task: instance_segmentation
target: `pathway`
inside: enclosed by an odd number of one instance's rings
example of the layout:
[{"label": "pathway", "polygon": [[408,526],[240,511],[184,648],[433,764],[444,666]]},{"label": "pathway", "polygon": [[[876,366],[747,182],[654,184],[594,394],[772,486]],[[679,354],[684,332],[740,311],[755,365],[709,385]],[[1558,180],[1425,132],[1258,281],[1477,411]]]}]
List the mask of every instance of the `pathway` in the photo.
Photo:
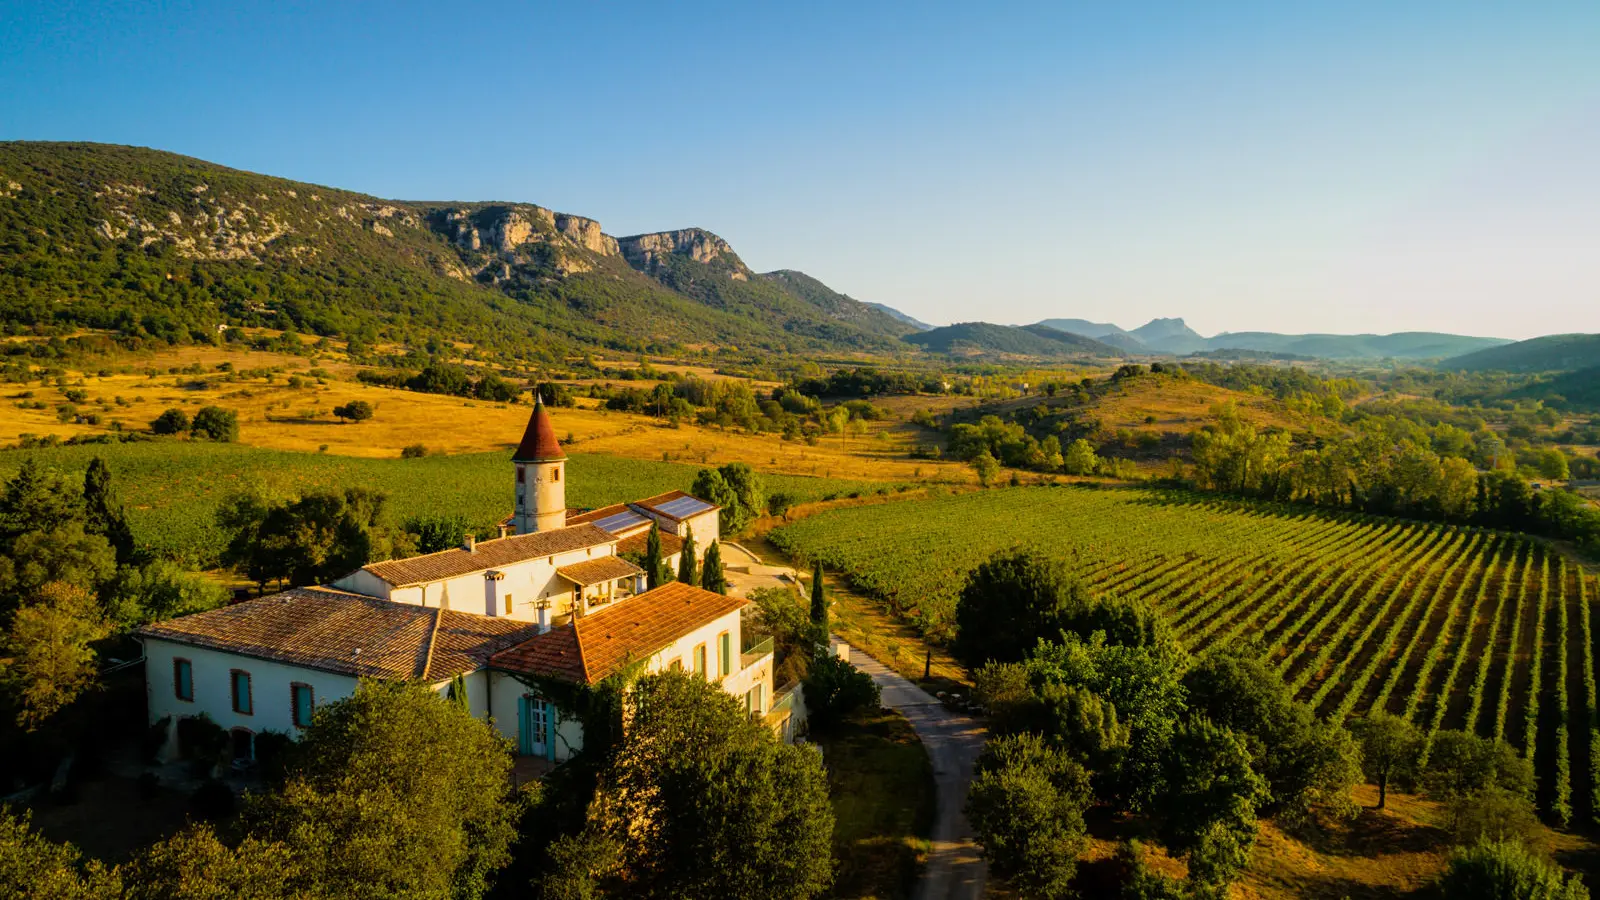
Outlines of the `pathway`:
[{"label": "pathway", "polygon": [[985,734],[982,725],[973,718],[946,709],[935,697],[865,654],[852,647],[850,661],[870,675],[882,690],[882,704],[905,715],[921,740],[932,765],[936,789],[936,813],[929,856],[914,896],[915,900],[977,900],[983,896],[987,870],[972,837],[972,832],[963,810],[975,760],[984,746]]}]

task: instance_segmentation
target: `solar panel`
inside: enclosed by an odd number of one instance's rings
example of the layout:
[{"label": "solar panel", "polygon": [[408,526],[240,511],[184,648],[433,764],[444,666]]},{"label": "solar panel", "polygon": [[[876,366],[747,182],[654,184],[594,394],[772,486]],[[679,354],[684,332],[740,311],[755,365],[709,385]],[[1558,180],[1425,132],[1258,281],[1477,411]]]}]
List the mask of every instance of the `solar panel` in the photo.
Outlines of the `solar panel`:
[{"label": "solar panel", "polygon": [[681,519],[712,509],[712,505],[693,497],[681,497],[655,507],[661,512],[674,518]]},{"label": "solar panel", "polygon": [[593,523],[598,528],[613,533],[639,525],[649,523],[647,518],[632,510],[626,510],[608,516]]}]

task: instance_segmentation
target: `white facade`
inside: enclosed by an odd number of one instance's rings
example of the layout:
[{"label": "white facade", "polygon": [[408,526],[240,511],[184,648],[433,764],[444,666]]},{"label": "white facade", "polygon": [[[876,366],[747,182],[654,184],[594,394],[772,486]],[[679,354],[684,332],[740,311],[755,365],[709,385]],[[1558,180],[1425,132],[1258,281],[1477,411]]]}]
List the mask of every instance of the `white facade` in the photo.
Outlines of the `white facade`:
[{"label": "white facade", "polygon": [[513,526],[517,535],[564,528],[566,518],[565,487],[565,460],[515,462],[516,484]]}]

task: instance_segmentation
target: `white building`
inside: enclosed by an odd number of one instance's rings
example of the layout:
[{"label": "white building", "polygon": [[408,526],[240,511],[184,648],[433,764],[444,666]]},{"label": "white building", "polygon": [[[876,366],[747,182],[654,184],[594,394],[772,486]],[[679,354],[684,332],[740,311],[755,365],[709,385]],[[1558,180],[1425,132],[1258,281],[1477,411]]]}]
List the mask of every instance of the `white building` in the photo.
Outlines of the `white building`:
[{"label": "white building", "polygon": [[150,723],[204,714],[233,734],[235,756],[252,756],[254,735],[268,729],[294,735],[308,724],[317,705],[352,695],[360,678],[416,679],[443,691],[460,675],[472,713],[490,721],[526,755],[561,762],[582,747],[582,727],[563,718],[538,687],[552,679],[589,687],[627,669],[648,672],[680,667],[717,682],[759,716],[769,711],[774,687],[772,645],[744,646],[740,613],[747,601],[676,583],[645,592],[645,572],[623,555],[643,555],[652,524],[659,525],[663,554],[674,567],[691,532],[699,554],[719,537],[718,507],[679,491],[591,511],[565,508],[565,456],[556,440],[547,411],[537,403],[513,461],[515,476],[514,534],[427,555],[370,564],[323,587],[300,588],[144,627],[138,634],[144,645]]}]

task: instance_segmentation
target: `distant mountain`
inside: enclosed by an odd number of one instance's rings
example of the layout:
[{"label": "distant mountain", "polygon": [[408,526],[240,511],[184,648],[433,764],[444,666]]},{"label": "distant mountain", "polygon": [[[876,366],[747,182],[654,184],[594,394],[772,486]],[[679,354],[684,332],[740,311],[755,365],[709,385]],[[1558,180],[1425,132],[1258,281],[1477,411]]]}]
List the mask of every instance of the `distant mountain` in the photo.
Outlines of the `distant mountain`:
[{"label": "distant mountain", "polygon": [[1229,349],[1252,350],[1328,359],[1438,359],[1509,343],[1503,339],[1420,332],[1400,333],[1384,335],[1366,334],[1354,335],[1308,334],[1294,335],[1259,332],[1222,333],[1207,340],[1209,349]]},{"label": "distant mountain", "polygon": [[1125,352],[1107,344],[1088,338],[1037,325],[1018,327],[979,322],[955,324],[905,336],[903,340],[934,352],[958,355],[1001,355],[1005,356],[1122,358]]},{"label": "distant mountain", "polygon": [[1587,411],[1600,411],[1600,365],[1561,373],[1547,381],[1542,379],[1515,392],[1513,396],[1542,400],[1558,408]]},{"label": "distant mountain", "polygon": [[1217,349],[1210,346],[1206,339],[1188,327],[1182,318],[1157,318],[1131,331],[1131,335],[1146,347],[1153,351],[1180,355],[1206,349]]},{"label": "distant mountain", "polygon": [[1576,370],[1600,365],[1600,334],[1561,334],[1541,337],[1477,351],[1445,360],[1440,367],[1454,370],[1531,372],[1548,372]]},{"label": "distant mountain", "polygon": [[1431,333],[1404,333],[1385,335],[1282,334],[1265,332],[1224,333],[1208,338],[1189,328],[1182,318],[1154,320],[1130,332],[1108,323],[1097,323],[1079,319],[1046,319],[1039,324],[1102,341],[1134,353],[1185,355],[1229,350],[1261,352],[1281,359],[1310,358],[1345,360],[1370,359],[1439,359],[1510,343],[1502,339]]},{"label": "distant mountain", "polygon": [[1038,325],[1069,333],[1091,338],[1132,353],[1149,353],[1150,349],[1128,332],[1113,324],[1105,323],[1096,323],[1081,319],[1044,319]]},{"label": "distant mountain", "polygon": [[797,272],[755,276],[720,236],[694,228],[613,238],[594,220],[525,203],[392,200],[251,173],[155,150],[86,143],[0,142],[0,327],[26,331],[100,329],[156,341],[210,340],[220,325],[258,326],[374,343],[419,345],[433,340],[472,342],[483,352],[552,360],[578,349],[668,350],[706,347],[787,353],[844,351],[897,352],[911,327]]},{"label": "distant mountain", "polygon": [[920,331],[932,330],[936,326],[926,323],[885,304],[869,301],[861,301],[867,306],[880,310],[891,317]]}]

